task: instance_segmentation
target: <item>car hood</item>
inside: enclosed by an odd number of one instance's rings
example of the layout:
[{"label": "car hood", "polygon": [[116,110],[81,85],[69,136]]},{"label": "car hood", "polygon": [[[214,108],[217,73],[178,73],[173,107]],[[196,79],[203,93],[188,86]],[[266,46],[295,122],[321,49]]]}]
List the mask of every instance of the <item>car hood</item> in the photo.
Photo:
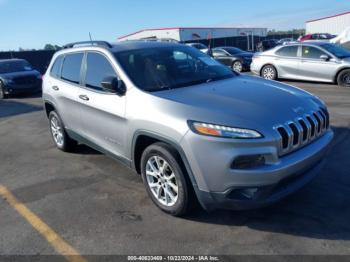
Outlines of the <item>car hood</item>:
[{"label": "car hood", "polygon": [[[259,129],[263,126],[270,128],[275,125],[287,122],[313,110],[317,110],[324,104],[318,98],[300,89],[273,81],[264,80],[260,78],[241,75],[230,79],[213,82],[194,86],[152,93],[157,97],[171,101],[177,104],[178,108],[170,107],[173,114],[175,110],[189,120],[193,120],[225,125],[247,127]],[[166,110],[167,107],[162,110]]]},{"label": "car hood", "polygon": [[9,73],[5,73],[1,74],[0,72],[0,77],[6,78],[7,79],[13,79],[17,77],[19,77],[35,75],[36,76],[41,74],[39,72],[35,70],[31,70],[31,71],[14,72]]}]

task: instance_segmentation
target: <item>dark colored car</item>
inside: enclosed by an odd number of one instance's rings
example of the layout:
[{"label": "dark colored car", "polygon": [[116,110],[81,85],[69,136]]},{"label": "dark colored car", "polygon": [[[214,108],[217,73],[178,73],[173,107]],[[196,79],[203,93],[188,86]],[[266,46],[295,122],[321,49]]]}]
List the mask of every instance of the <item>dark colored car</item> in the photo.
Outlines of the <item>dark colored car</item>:
[{"label": "dark colored car", "polygon": [[266,51],[275,47],[278,45],[279,45],[278,40],[274,39],[270,39],[268,40],[264,40],[258,43],[256,49],[258,50],[256,51],[262,52]]},{"label": "dark colored car", "polygon": [[229,67],[233,70],[237,72],[248,71],[250,70],[250,65],[252,61],[253,53],[247,52],[235,47],[216,47],[218,48],[213,48],[211,51],[211,55],[212,55],[214,59]]},{"label": "dark colored car", "polygon": [[37,93],[41,91],[42,79],[41,74],[30,65],[26,60],[20,59],[10,59],[6,60],[0,60],[0,99],[5,98],[9,95],[24,94],[30,94]]}]

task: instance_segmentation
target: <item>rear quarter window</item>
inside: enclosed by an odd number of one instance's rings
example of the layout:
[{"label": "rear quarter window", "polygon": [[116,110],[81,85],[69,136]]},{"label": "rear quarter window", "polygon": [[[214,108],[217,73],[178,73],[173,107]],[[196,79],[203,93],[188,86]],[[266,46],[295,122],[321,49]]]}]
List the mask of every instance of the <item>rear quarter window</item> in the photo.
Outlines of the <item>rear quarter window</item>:
[{"label": "rear quarter window", "polygon": [[81,66],[84,54],[82,53],[76,53],[72,54],[66,54],[63,62],[61,78],[64,80],[77,84],[79,84],[80,80],[80,78]]},{"label": "rear quarter window", "polygon": [[289,46],[281,48],[280,49],[276,51],[276,54],[280,56],[287,57],[297,57],[298,50],[298,46]]},{"label": "rear quarter window", "polygon": [[58,78],[60,78],[61,74],[61,69],[63,60],[63,56],[61,55],[62,56],[58,56],[54,62],[54,63],[51,69],[51,76]]}]

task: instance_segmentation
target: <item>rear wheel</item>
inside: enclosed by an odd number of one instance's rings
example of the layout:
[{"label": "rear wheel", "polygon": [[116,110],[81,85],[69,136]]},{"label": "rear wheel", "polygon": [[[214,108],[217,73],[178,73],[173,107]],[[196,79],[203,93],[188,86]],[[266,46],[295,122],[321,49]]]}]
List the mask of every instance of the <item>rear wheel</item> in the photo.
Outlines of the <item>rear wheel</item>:
[{"label": "rear wheel", "polygon": [[346,69],[341,72],[340,73],[337,78],[337,82],[339,86],[350,88],[350,69]]},{"label": "rear wheel", "polygon": [[237,72],[239,73],[243,71],[243,66],[242,62],[238,61],[234,61],[232,65],[232,69]]},{"label": "rear wheel", "polygon": [[0,81],[0,99],[2,99],[6,98],[6,96],[4,92],[4,85],[2,81]]},{"label": "rear wheel", "polygon": [[69,137],[66,132],[62,121],[58,114],[54,111],[51,111],[49,115],[49,119],[51,134],[56,146],[61,150],[65,152],[69,152],[73,150],[77,145],[77,142]]},{"label": "rear wheel", "polygon": [[154,203],[163,211],[175,216],[182,216],[189,210],[191,194],[190,186],[181,168],[177,154],[171,147],[164,143],[155,143],[146,148],[142,155],[141,162],[141,172],[144,184],[149,195]]},{"label": "rear wheel", "polygon": [[261,71],[261,75],[264,79],[271,80],[276,80],[277,78],[277,71],[275,67],[271,65],[267,65],[263,67]]}]

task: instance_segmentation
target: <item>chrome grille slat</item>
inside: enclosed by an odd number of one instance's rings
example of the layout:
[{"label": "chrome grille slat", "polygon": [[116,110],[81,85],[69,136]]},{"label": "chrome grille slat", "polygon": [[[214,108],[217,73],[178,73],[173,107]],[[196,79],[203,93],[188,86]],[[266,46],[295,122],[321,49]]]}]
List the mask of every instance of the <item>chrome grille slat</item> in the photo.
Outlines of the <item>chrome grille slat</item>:
[{"label": "chrome grille slat", "polygon": [[283,124],[275,126],[274,128],[279,135],[278,141],[279,145],[279,149],[280,155],[284,155],[297,149],[311,142],[315,139],[321,136],[325,133],[329,126],[329,115],[327,111],[323,109],[322,110],[311,112],[292,121],[289,121]]}]

